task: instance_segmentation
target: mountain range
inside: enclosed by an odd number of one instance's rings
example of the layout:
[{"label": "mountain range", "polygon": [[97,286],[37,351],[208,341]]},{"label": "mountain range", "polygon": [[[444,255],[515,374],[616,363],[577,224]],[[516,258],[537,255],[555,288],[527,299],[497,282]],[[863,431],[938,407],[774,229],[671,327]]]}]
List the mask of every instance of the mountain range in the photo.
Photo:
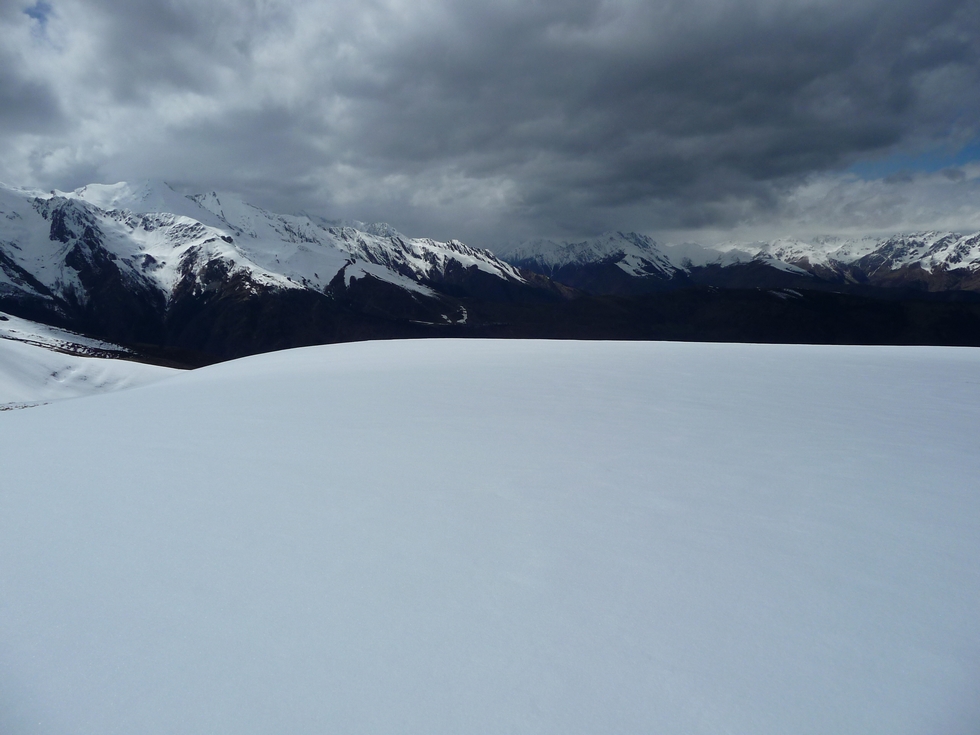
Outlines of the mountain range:
[{"label": "mountain range", "polygon": [[7,311],[115,341],[184,347],[226,357],[285,346],[379,336],[395,336],[391,325],[397,322],[399,335],[411,326],[466,324],[468,314],[459,297],[487,300],[555,295],[560,290],[551,284],[533,285],[518,270],[489,253],[454,241],[408,238],[385,225],[348,226],[303,215],[276,215],[215,192],[193,197],[180,196],[165,184],[87,186],[72,192],[42,192],[6,187],[0,189],[0,302]]},{"label": "mountain range", "polygon": [[512,264],[593,293],[638,293],[662,289],[706,285],[731,287],[789,285],[811,288],[837,288],[850,286],[899,287],[929,292],[964,290],[980,292],[980,233],[931,232],[857,238],[821,237],[810,239],[779,239],[761,242],[726,242],[708,247],[700,244],[661,245],[641,234],[617,232],[578,242],[538,240],[498,249],[496,254]]},{"label": "mountain range", "polygon": [[612,233],[580,242],[532,241],[489,251],[459,242],[407,237],[388,224],[334,221],[308,214],[276,214],[218,192],[184,197],[162,182],[88,186],[67,193],[0,186],[0,311],[124,345],[162,363],[193,364],[299,345],[381,338],[440,336],[486,336],[765,341],[872,342],[973,344],[980,341],[980,234],[930,233],[859,239],[828,238],[747,243],[661,245],[642,234]]}]

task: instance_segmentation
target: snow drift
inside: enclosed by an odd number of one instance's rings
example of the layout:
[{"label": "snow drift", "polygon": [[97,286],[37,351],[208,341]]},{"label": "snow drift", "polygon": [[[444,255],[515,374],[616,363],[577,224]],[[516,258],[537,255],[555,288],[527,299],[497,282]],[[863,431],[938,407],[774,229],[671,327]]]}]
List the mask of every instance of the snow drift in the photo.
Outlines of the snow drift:
[{"label": "snow drift", "polygon": [[179,373],[174,369],[145,364],[118,358],[132,356],[125,348],[54,327],[0,313],[0,410],[27,407],[39,403],[76,397],[142,385]]},{"label": "snow drift", "polygon": [[980,352],[971,349],[823,347],[636,343],[421,341],[336,345],[268,354],[185,373],[143,388],[0,414],[3,485],[0,500],[0,731],[12,735],[223,733],[752,733],[974,733],[980,721],[980,451]]}]

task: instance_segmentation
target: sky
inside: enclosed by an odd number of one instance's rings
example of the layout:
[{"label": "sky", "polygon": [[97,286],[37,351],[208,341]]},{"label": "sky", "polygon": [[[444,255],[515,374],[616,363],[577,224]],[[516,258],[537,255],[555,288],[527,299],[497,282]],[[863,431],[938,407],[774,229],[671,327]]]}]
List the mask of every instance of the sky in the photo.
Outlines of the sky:
[{"label": "sky", "polygon": [[185,192],[231,191],[266,209],[389,223],[411,236],[455,237],[480,247],[538,237],[574,239],[610,230],[639,231],[670,242],[939,229],[980,230],[980,4],[967,0],[334,0],[0,0],[0,182],[65,191],[90,183],[160,179]]}]

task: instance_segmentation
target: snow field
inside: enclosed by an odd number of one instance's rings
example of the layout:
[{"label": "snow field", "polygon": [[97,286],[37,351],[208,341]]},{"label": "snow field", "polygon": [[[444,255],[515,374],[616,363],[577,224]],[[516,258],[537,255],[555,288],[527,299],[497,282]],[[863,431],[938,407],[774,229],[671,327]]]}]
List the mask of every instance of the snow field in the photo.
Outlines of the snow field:
[{"label": "snow field", "polygon": [[113,345],[9,316],[5,322],[0,321],[0,410],[122,389],[141,385],[178,374],[178,370],[116,359],[81,356],[59,352],[52,348],[79,348],[112,349]]},{"label": "snow field", "polygon": [[3,485],[0,515],[0,733],[26,734],[315,733],[974,733],[980,720],[980,451],[980,351],[967,349],[830,347],[597,342],[409,341],[339,345],[281,352],[209,367],[138,389],[0,414]]}]

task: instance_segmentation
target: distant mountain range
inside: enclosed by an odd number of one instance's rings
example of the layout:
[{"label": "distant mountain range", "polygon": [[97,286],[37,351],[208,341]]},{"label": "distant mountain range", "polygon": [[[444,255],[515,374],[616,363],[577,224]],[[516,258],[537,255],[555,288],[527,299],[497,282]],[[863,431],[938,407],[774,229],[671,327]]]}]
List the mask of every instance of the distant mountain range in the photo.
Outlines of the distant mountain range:
[{"label": "distant mountain range", "polygon": [[534,241],[498,250],[498,255],[513,265],[539,273],[567,285],[595,293],[637,293],[698,285],[737,287],[796,286],[806,288],[823,288],[856,285],[911,288],[929,292],[963,290],[980,292],[980,233],[931,232],[855,239],[826,237],[809,240],[783,239],[752,243],[729,242],[709,247],[692,243],[662,246],[642,234],[617,232],[578,242]]},{"label": "distant mountain range", "polygon": [[[534,241],[492,252],[458,242],[406,237],[387,224],[332,221],[308,214],[274,214],[222,193],[182,196],[164,183],[90,185],[71,192],[43,192],[0,185],[0,310],[126,346],[160,361],[194,364],[297,345],[392,337],[475,336],[806,341],[980,343],[980,299],[967,298],[980,290],[980,234],[929,233],[878,239],[779,240],[766,243],[662,246],[636,233],[614,233],[581,242]],[[929,293],[935,296],[919,305],[906,305]],[[904,303],[884,307],[868,298]]]}]

